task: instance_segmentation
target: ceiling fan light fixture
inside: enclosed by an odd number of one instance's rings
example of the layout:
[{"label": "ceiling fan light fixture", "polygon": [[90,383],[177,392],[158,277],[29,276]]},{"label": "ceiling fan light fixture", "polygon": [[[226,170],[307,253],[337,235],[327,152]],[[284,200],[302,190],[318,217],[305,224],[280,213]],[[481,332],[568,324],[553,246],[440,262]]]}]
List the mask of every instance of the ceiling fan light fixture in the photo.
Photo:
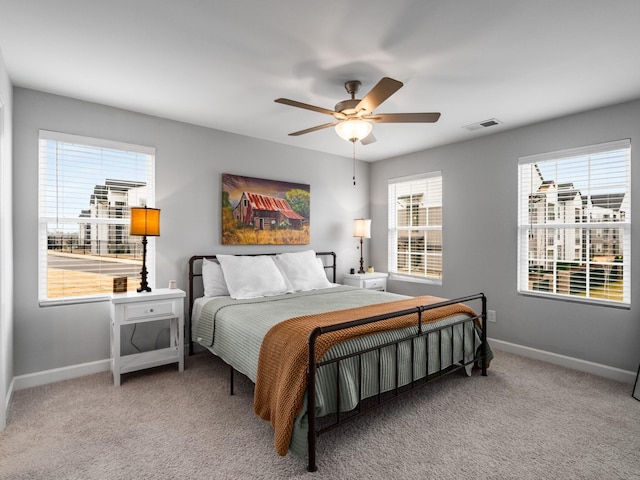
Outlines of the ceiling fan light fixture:
[{"label": "ceiling fan light fixture", "polygon": [[371,123],[367,121],[359,119],[349,119],[340,122],[335,127],[337,134],[343,139],[350,142],[355,142],[361,140],[366,137],[371,133],[373,127]]}]

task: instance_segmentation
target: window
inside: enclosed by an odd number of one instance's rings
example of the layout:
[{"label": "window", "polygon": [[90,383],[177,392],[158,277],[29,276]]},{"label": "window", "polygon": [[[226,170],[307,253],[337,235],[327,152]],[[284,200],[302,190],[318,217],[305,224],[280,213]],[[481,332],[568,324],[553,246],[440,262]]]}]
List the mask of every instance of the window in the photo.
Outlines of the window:
[{"label": "window", "polygon": [[[155,149],[151,148],[41,130],[39,140],[39,297],[40,304],[55,304],[102,300],[113,290],[113,277],[128,277],[128,290],[134,290],[138,287],[142,262],[142,237],[129,236],[129,206],[154,206],[154,173]],[[154,239],[149,237],[147,251],[148,278],[153,280],[154,254]]]},{"label": "window", "polygon": [[441,283],[442,273],[442,179],[440,171],[435,173],[389,180],[388,189],[388,216],[389,222],[388,237],[388,270],[392,277],[408,280]]},{"label": "window", "polygon": [[[580,301],[623,306],[630,305],[630,249],[631,243],[630,204],[630,140],[623,140],[609,143],[526,157],[519,159],[518,254],[518,292],[565,298]],[[574,215],[559,215],[572,210]]]}]

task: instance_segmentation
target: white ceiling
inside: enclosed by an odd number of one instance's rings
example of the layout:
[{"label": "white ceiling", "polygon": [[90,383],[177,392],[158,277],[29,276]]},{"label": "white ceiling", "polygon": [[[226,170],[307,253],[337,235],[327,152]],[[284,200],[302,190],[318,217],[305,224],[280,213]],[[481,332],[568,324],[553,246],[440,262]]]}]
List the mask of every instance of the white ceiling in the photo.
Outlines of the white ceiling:
[{"label": "white ceiling", "polygon": [[[342,84],[354,78],[362,82],[360,98],[384,75],[402,81],[405,86],[380,106],[376,113],[443,112],[437,124],[374,124],[375,144],[355,147],[357,159],[374,161],[616,103],[640,98],[640,1],[634,0],[211,0],[0,0],[0,46],[12,84],[350,158],[353,148],[330,128],[291,138],[288,133],[332,121],[331,116],[274,103],[275,98],[284,97],[330,109],[348,96]],[[464,126],[492,118],[505,122],[498,126],[470,132]]]}]

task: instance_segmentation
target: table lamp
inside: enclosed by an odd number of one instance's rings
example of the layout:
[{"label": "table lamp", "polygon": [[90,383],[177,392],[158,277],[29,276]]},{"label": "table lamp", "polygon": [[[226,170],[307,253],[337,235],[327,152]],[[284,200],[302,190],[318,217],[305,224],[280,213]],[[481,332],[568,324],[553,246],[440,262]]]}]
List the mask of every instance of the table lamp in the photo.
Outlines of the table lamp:
[{"label": "table lamp", "polygon": [[131,207],[130,235],[139,236],[143,236],[142,244],[143,248],[143,260],[141,274],[141,281],[140,288],[137,289],[137,292],[151,292],[151,288],[148,286],[147,279],[146,258],[147,236],[160,236],[160,209],[141,207]]},{"label": "table lamp", "polygon": [[365,273],[364,267],[363,256],[363,238],[370,238],[371,234],[370,232],[371,228],[371,219],[354,219],[354,230],[353,237],[360,237],[360,270],[357,272],[360,274]]}]

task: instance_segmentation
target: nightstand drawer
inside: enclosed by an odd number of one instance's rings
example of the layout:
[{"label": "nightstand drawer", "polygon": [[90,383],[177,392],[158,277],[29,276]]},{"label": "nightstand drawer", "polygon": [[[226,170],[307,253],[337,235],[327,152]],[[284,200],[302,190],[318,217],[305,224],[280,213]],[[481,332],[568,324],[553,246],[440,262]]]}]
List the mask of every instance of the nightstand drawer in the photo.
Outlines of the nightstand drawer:
[{"label": "nightstand drawer", "polygon": [[373,279],[366,279],[362,281],[363,285],[363,288],[368,289],[376,290],[377,289],[384,289],[386,286],[386,279],[384,278],[377,278]]},{"label": "nightstand drawer", "polygon": [[156,317],[159,316],[172,316],[176,315],[175,308],[176,303],[173,301],[162,302],[156,301],[155,302],[143,303],[138,303],[125,306],[125,321],[136,319]]}]

